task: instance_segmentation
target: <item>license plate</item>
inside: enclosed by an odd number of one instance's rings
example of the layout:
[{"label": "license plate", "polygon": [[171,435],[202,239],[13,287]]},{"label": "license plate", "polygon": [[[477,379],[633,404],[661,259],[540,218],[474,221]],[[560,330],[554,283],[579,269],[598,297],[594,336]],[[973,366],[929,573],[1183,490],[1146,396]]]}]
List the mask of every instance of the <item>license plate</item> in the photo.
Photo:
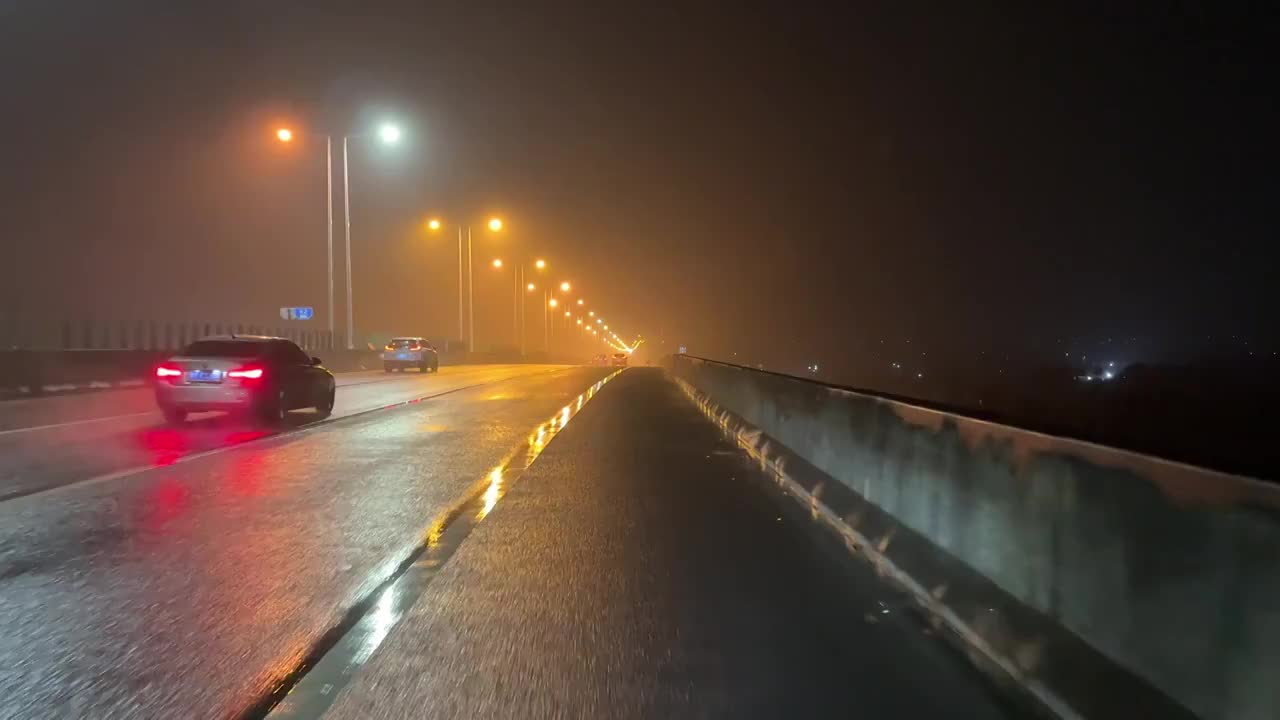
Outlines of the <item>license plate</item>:
[{"label": "license plate", "polygon": [[402,360],[407,360],[411,359],[410,354],[406,353],[400,353],[397,355],[397,359]]},{"label": "license plate", "polygon": [[191,370],[188,374],[188,381],[198,383],[218,383],[222,382],[223,376],[222,372],[217,370]]}]

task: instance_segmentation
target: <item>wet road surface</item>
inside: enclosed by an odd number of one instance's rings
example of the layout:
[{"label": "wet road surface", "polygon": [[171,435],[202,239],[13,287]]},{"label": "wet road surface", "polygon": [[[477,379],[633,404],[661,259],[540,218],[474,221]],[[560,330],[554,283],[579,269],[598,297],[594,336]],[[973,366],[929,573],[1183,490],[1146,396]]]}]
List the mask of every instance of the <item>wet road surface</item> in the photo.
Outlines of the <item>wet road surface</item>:
[{"label": "wet road surface", "polygon": [[[28,475],[11,469],[24,462],[44,479],[62,473],[50,488],[0,503],[0,718],[218,718],[235,716],[293,671],[319,637],[402,562],[440,515],[463,498],[535,428],[607,373],[606,369],[515,367],[475,369],[369,383],[339,391],[339,414],[435,394],[431,399],[312,426],[220,450],[230,433],[243,431],[232,424],[174,430],[155,428],[154,417],[126,418],[0,437],[47,444],[47,456],[14,460],[8,445],[1,451],[8,485]],[[123,439],[145,437],[151,432],[173,433],[174,446],[128,448]],[[130,467],[138,457],[151,462],[144,470],[87,482],[88,474]],[[209,432],[215,452],[178,461],[159,451],[191,453]],[[65,443],[40,437],[49,433],[71,436]],[[109,462],[86,462],[102,454]]]},{"label": "wet road surface", "polygon": [[463,541],[361,671],[340,693],[325,717],[340,720],[405,718],[712,717],[1005,718],[1017,715],[961,657],[929,633],[896,594],[775,493],[660,372],[637,367],[616,377],[585,407]]},{"label": "wet road surface", "polygon": [[[197,414],[179,431],[165,425],[155,405],[150,387],[66,396],[0,402],[0,500],[150,466],[172,464],[187,456],[262,438],[273,433],[253,423],[214,413]],[[345,373],[337,375],[338,387],[333,418],[339,418],[401,402],[519,376],[546,372],[556,366],[525,365],[443,366],[438,374],[398,373]],[[290,412],[282,429],[295,429],[324,419],[311,410]]]}]

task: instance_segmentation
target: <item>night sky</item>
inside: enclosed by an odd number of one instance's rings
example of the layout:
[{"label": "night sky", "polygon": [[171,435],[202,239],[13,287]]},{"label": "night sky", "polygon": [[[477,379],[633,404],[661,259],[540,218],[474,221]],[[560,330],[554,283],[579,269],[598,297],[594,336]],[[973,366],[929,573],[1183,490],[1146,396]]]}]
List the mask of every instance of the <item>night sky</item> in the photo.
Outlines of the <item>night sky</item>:
[{"label": "night sky", "polygon": [[[852,383],[861,368],[921,352],[920,366],[988,355],[1046,359],[1099,350],[1126,361],[1193,357],[1208,350],[1279,349],[1272,311],[1278,118],[1271,47],[1280,47],[1275,21],[1263,12],[1179,2],[1151,12],[1031,3],[999,10],[962,4],[892,3],[835,9],[807,3],[744,4],[221,2],[204,3],[0,0],[4,236],[0,275],[0,312],[37,324],[65,317],[266,320],[282,305],[324,305],[324,133],[361,132],[385,118],[402,123],[406,143],[392,151],[365,140],[352,141],[352,221],[357,327],[365,331],[456,335],[456,239],[423,232],[427,216],[475,222],[499,212],[511,231],[477,242],[477,342],[482,346],[510,337],[510,277],[489,270],[488,259],[544,256],[626,335],[790,372],[818,360]],[[272,140],[279,124],[293,126],[300,140],[287,148]],[[341,203],[335,217],[341,262]]]}]

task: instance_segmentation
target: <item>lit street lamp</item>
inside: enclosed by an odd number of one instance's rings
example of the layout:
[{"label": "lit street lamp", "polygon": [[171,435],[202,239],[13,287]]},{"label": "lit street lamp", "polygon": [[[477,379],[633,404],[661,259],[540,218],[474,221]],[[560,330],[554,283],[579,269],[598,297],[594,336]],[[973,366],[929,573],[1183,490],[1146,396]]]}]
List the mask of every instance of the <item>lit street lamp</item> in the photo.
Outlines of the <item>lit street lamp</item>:
[{"label": "lit street lamp", "polygon": [[[348,139],[362,137],[364,134],[348,134],[342,136],[343,154],[343,177],[347,302],[347,349],[354,349],[353,292],[351,270],[350,218],[350,192],[348,150]],[[335,331],[335,321],[333,307],[334,282],[333,277],[332,201],[333,197],[332,182],[332,135],[326,135],[327,220],[328,228],[328,310],[329,330],[331,339]],[[395,144],[400,140],[401,132],[397,126],[390,124],[383,124],[377,133],[384,144]],[[277,140],[283,143],[291,143],[295,137],[291,128],[281,127],[275,133]]]},{"label": "lit street lamp", "polygon": [[[466,225],[467,244],[466,257],[466,279],[468,320],[467,327],[468,332],[467,345],[469,352],[474,352],[474,297],[473,286],[474,282],[472,256],[472,242],[471,225]],[[459,340],[463,337],[463,256],[462,245],[463,225],[457,225],[459,269],[458,279],[459,297],[458,305],[459,311]],[[487,222],[487,227],[494,232],[501,231],[504,226],[503,220],[492,216]],[[443,223],[437,218],[433,218],[428,221],[427,226],[430,231],[438,231],[443,227]],[[494,267],[502,267],[499,263]]]}]

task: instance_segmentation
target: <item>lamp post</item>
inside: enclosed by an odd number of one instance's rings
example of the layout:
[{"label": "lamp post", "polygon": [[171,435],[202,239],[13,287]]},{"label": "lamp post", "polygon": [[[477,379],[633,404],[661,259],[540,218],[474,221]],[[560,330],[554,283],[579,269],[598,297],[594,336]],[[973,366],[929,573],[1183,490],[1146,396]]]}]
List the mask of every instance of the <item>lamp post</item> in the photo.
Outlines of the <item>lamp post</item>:
[{"label": "lamp post", "polygon": [[[473,254],[471,227],[468,223],[465,227],[466,233],[466,287],[467,345],[469,353],[475,351],[474,329]],[[464,333],[463,249],[463,225],[457,225],[458,245],[458,285],[459,341]],[[505,226],[504,221],[497,217],[492,217],[485,223],[490,231],[496,233],[501,231]],[[443,223],[437,218],[432,218],[427,222],[428,231],[437,231],[443,228]]]},{"label": "lamp post", "polygon": [[[347,301],[347,348],[353,349],[354,335],[353,320],[350,233],[350,189],[348,159],[348,139],[363,137],[364,133],[343,135],[343,176]],[[333,234],[332,141],[333,135],[326,135],[327,241],[327,285],[328,299],[327,306],[330,337],[335,333],[333,261]],[[393,145],[399,141],[401,133],[397,125],[383,124],[378,129],[379,138],[384,144]],[[291,128],[281,127],[275,131],[276,139],[282,143],[290,143],[296,138]]]}]

